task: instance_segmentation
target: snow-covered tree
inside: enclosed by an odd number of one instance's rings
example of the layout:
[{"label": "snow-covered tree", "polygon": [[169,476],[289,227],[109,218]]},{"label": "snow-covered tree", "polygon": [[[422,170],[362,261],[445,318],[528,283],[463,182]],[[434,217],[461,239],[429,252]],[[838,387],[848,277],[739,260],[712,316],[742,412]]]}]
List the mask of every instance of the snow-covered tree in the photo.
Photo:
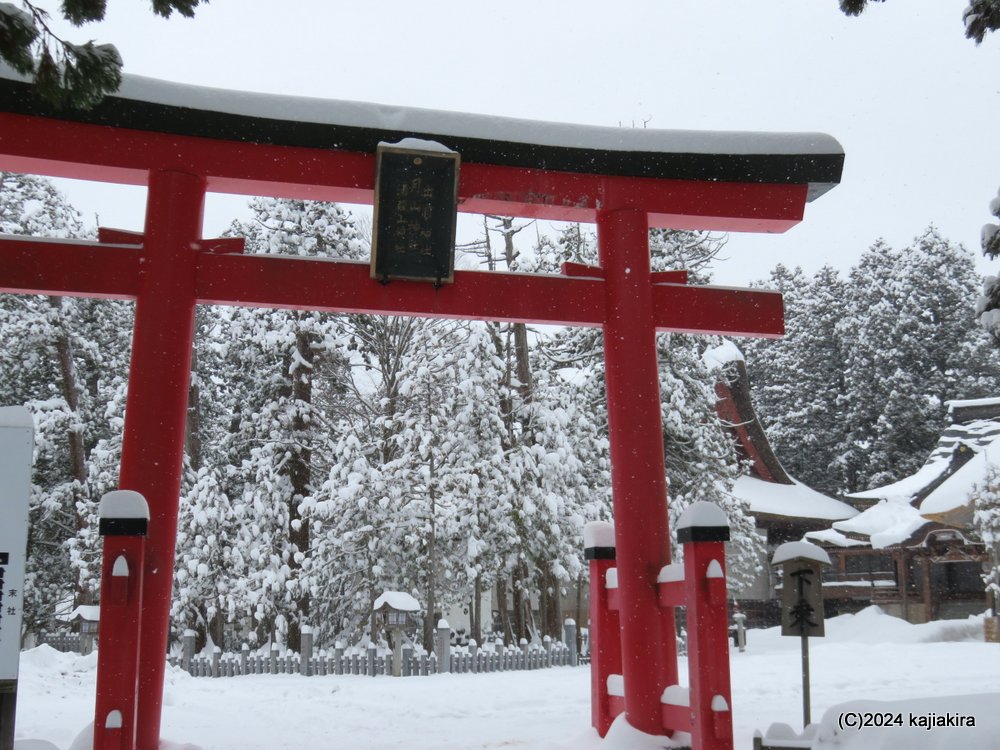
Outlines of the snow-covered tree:
[{"label": "snow-covered tree", "polygon": [[[579,539],[584,521],[607,517],[607,475],[598,468],[606,459],[607,444],[600,427],[605,417],[595,419],[590,400],[566,382],[539,347],[540,335],[521,324],[486,324],[498,359],[504,365],[496,389],[504,429],[501,442],[515,486],[510,498],[510,514],[517,537],[507,553],[504,577],[496,587],[502,630],[514,638],[558,635],[561,623],[561,594],[570,582],[578,579],[583,569]],[[537,273],[558,271],[562,261],[590,262],[580,227],[568,227],[558,242],[541,241],[530,253],[522,254],[514,246],[514,236],[528,225],[518,225],[510,218],[493,217],[479,252],[487,268]],[[537,621],[530,603],[535,597],[540,602]],[[503,243],[494,250],[491,238],[497,234]]]},{"label": "snow-covered tree", "polygon": [[[41,98],[58,107],[91,108],[106,94],[116,91],[121,83],[122,58],[114,44],[73,43],[55,34],[44,2],[22,0],[20,8],[8,2],[0,6],[0,58],[20,73],[32,75]],[[60,16],[75,26],[104,20],[107,6],[106,0],[64,0],[60,5]],[[153,13],[168,18],[175,11],[190,18],[201,0],[152,0]]]},{"label": "snow-covered tree", "polygon": [[[226,539],[245,561],[247,578],[225,588],[227,597],[204,606],[203,618],[209,618],[209,609],[253,622],[252,635],[261,639],[275,632],[297,649],[301,626],[311,620],[311,602],[319,586],[312,567],[313,522],[308,501],[326,473],[333,439],[315,405],[319,390],[334,389],[347,377],[339,324],[334,316],[304,311],[223,308],[204,325],[199,363],[221,363],[226,378],[207,370],[198,382],[208,402],[222,403],[229,415],[226,428],[207,450],[215,451],[210,459],[228,467],[219,476],[201,473],[186,500],[188,516],[210,522],[228,515],[211,503],[228,503],[236,517],[248,519],[230,531],[195,528],[178,549],[177,571],[185,575],[186,592],[218,591],[216,577],[225,576],[228,559],[223,555],[205,556],[203,538]],[[233,224],[233,233],[247,238],[247,252],[315,257],[357,257],[363,245],[349,215],[337,205],[293,200],[254,200],[252,222]],[[188,606],[177,599],[174,606],[183,609]]]},{"label": "snow-covered tree", "polygon": [[986,547],[989,557],[989,568],[983,575],[986,591],[993,603],[993,615],[1000,613],[1000,467],[990,465],[981,486],[975,487],[971,495],[975,503],[973,526]]},{"label": "snow-covered tree", "polygon": [[[84,604],[94,601],[99,578],[98,544],[95,526],[96,502],[104,489],[98,469],[106,452],[101,445],[112,436],[115,423],[107,408],[121,393],[127,371],[132,309],[126,303],[23,295],[1,295],[0,308],[0,403],[24,404],[32,411],[37,430],[27,577],[26,624],[29,628],[44,627],[51,618],[57,602],[70,598]],[[78,239],[86,233],[81,217],[47,179],[0,172],[0,233]]]},{"label": "snow-covered tree", "polygon": [[[791,269],[779,263],[765,280],[752,285],[782,293],[784,305],[785,336],[781,340],[751,339],[741,342],[739,348],[744,354],[753,389],[755,407],[775,451],[787,469],[795,476],[800,476],[795,458],[799,444],[808,428],[800,429],[799,419],[802,415],[806,389],[800,387],[800,381],[810,364],[811,354],[803,344],[809,281],[801,268]],[[788,450],[793,445],[796,450]]]},{"label": "snow-covered tree", "polygon": [[947,399],[983,397],[997,392],[997,360],[974,324],[973,302],[978,281],[971,253],[941,237],[935,229],[929,229],[901,252],[878,245],[868,252],[851,274],[852,309],[841,323],[845,352],[845,381],[851,404],[846,416],[850,425],[846,448],[848,489],[856,490],[887,483],[915,471],[922,464],[945,423]]},{"label": "snow-covered tree", "polygon": [[[730,493],[739,472],[734,445],[715,412],[715,378],[701,358],[706,348],[718,343],[718,338],[675,334],[659,334],[658,341],[666,471],[668,483],[668,509],[672,533],[679,515],[692,501],[705,500],[719,504],[729,516],[732,532],[730,579],[735,586],[757,571],[760,544],[747,506]],[[592,414],[606,415],[603,369],[603,343],[599,331],[584,329],[566,329],[542,343],[552,361],[565,367],[569,377],[583,385]],[[653,271],[687,270],[694,284],[709,280],[707,265],[722,247],[721,239],[711,234],[660,230],[650,232],[651,264]],[[594,264],[598,260],[594,236],[571,226],[555,240],[542,243],[541,258],[565,259]],[[606,482],[606,455],[594,454]],[[682,552],[677,544],[672,545],[676,555]],[[599,446],[606,452],[606,441]],[[601,493],[608,493],[606,483]]]},{"label": "snow-covered tree", "polygon": [[240,532],[245,525],[254,523],[254,519],[246,514],[247,506],[232,503],[225,490],[222,475],[224,468],[203,467],[195,471],[186,461],[182,502],[179,511],[177,542],[178,557],[175,569],[171,615],[174,627],[178,632],[192,628],[213,644],[222,647],[238,648],[240,644],[234,641],[226,644],[227,622],[237,626],[244,624],[246,603],[258,592],[252,585],[254,579],[248,567],[244,544],[246,540]]},{"label": "snow-covered tree", "polygon": [[[979,317],[980,324],[993,338],[995,342],[1000,343],[1000,280],[995,276],[987,276],[983,284],[982,293],[976,304],[976,312]],[[981,233],[981,245],[983,254],[995,261],[1000,255],[1000,225],[993,223],[988,223],[983,226]],[[1000,220],[1000,193],[990,201],[989,210],[996,219]]]},{"label": "snow-covered tree", "polygon": [[[970,0],[963,12],[962,19],[965,26],[965,33],[967,38],[975,40],[977,44],[981,43],[987,34],[1000,28],[1000,0]],[[847,15],[856,16],[861,14],[866,8],[870,2],[884,2],[884,0],[840,0],[840,9]]]},{"label": "snow-covered tree", "polygon": [[831,492],[854,491],[889,482],[917,470],[931,450],[946,420],[945,400],[993,395],[1000,384],[999,361],[976,326],[971,303],[978,280],[971,254],[930,228],[905,249],[895,250],[879,241],[863,255],[845,283],[833,269],[823,268],[810,280],[779,267],[771,278],[786,295],[786,335],[782,340],[749,342],[745,349],[757,409],[779,456],[791,473],[815,487]]}]

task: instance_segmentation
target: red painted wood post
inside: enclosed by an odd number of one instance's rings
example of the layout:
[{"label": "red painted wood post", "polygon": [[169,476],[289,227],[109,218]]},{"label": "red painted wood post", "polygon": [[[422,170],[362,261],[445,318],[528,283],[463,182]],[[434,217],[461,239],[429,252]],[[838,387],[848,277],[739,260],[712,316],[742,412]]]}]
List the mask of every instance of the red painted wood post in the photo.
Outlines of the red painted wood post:
[{"label": "red painted wood post", "polygon": [[589,562],[590,587],[589,606],[590,613],[589,632],[589,643],[591,662],[592,724],[600,736],[604,737],[620,710],[613,710],[608,693],[608,676],[622,674],[621,630],[617,606],[611,607],[611,591],[607,586],[607,573],[615,568],[614,526],[605,522],[590,522],[584,528],[584,547],[585,557]]},{"label": "red painted wood post", "polygon": [[141,750],[158,750],[180,487],[194,325],[197,248],[201,233],[205,188],[204,178],[180,172],[151,172],[149,180],[139,291],[137,296],[119,487],[139,491],[149,503],[151,518],[147,541],[142,604],[144,621],[140,645],[137,728],[137,747]]},{"label": "red painted wood post", "polygon": [[140,493],[129,491],[117,491],[104,494],[99,507],[99,532],[104,537],[100,611],[100,624],[94,731],[94,750],[135,750],[139,642],[142,623],[141,597],[142,593],[144,554],[149,515],[147,503]]},{"label": "red painted wood post", "polygon": [[692,720],[692,750],[732,750],[733,745],[727,604],[724,543],[729,539],[729,524],[725,513],[715,504],[697,501],[687,508],[678,520],[677,534],[679,543],[684,544],[684,580],[686,592],[690,701]]},{"label": "red painted wood post", "polygon": [[648,217],[642,209],[599,211],[597,221],[600,264],[604,271],[606,295],[604,338],[608,415],[617,560],[626,716],[631,726],[649,734],[663,735],[659,698],[664,687],[677,682],[676,635],[673,610],[659,608],[656,578],[661,567],[670,562],[666,486],[648,237]]}]

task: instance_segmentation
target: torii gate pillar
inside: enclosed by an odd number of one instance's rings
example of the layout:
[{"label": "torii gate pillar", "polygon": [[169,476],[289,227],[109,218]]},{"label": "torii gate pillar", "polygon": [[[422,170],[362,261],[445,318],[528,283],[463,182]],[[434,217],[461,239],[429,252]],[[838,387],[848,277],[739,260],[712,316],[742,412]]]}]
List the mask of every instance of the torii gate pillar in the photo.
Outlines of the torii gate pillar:
[{"label": "torii gate pillar", "polygon": [[660,698],[664,685],[677,683],[676,640],[673,610],[660,608],[655,580],[661,567],[671,562],[670,553],[659,378],[653,312],[647,214],[638,208],[597,213],[599,256],[604,273],[607,304],[604,335],[607,401],[616,548],[627,551],[618,561],[622,655],[626,715],[632,726],[648,734],[662,734]]},{"label": "torii gate pillar", "polygon": [[151,515],[146,543],[144,583],[142,595],[143,627],[140,637],[137,702],[137,748],[158,748],[165,663],[169,634],[171,596],[194,330],[196,265],[203,218],[205,179],[184,173],[163,171],[149,174],[143,255],[136,305],[121,462],[120,489],[137,491],[147,499]]}]

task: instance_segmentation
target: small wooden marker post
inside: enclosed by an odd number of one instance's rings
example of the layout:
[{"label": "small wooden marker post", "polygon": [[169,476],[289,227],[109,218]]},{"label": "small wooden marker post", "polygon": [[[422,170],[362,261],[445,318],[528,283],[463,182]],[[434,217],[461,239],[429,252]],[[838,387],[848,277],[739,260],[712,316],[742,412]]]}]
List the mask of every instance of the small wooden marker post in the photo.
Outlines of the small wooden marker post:
[{"label": "small wooden marker post", "polygon": [[782,622],[782,635],[800,636],[802,653],[803,717],[803,728],[808,727],[811,721],[809,660],[808,641],[809,636],[824,637],[824,614],[821,572],[821,566],[832,564],[825,550],[809,542],[799,541],[782,544],[775,551],[771,565],[782,565],[783,581],[781,600]]}]

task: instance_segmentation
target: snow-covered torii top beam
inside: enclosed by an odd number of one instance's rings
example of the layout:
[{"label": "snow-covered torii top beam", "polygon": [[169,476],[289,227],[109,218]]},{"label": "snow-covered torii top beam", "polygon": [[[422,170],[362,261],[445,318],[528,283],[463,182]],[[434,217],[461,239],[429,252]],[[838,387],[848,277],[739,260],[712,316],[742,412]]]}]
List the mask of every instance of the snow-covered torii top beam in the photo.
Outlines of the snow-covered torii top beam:
[{"label": "snow-covered torii top beam", "polygon": [[[125,76],[120,90],[90,111],[56,109],[39,100],[28,80],[0,65],[0,169],[144,185],[150,170],[174,170],[203,175],[210,191],[370,203],[374,186],[374,155],[377,143],[411,137],[436,141],[461,154],[460,210],[592,222],[597,209],[628,206],[646,209],[653,227],[781,232],[801,220],[804,205],[839,183],[845,155],[836,139],[820,133],[747,133],[590,127],[365,103],[248,93],[170,83],[137,76]],[[39,155],[39,141],[50,145]]]}]

